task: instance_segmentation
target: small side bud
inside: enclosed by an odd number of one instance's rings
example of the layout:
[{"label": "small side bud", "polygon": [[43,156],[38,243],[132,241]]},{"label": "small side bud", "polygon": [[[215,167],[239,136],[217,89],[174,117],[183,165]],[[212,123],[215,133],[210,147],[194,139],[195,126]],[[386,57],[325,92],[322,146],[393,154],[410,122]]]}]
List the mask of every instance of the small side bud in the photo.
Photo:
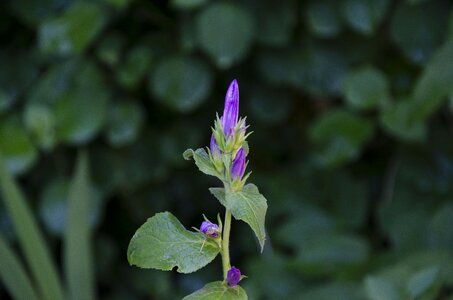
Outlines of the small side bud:
[{"label": "small side bud", "polygon": [[229,271],[228,270],[226,281],[229,287],[234,287],[238,284],[241,279],[241,273],[239,269],[234,266],[233,265]]},{"label": "small side bud", "polygon": [[200,227],[200,231],[205,234],[205,236],[213,238],[215,238],[219,237],[220,231],[219,226],[216,224],[212,223],[208,221],[203,221]]}]

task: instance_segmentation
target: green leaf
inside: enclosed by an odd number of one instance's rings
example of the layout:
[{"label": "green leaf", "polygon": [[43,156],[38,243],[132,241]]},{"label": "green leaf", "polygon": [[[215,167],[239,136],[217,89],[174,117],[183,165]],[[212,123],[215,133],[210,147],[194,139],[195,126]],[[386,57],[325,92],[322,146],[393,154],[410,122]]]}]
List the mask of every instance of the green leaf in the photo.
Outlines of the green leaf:
[{"label": "green leaf", "polygon": [[436,266],[424,269],[411,276],[407,284],[407,290],[412,299],[420,296],[426,291],[434,284],[439,272],[439,268]]},{"label": "green leaf", "polygon": [[259,193],[258,188],[253,184],[246,184],[241,191],[233,192],[225,194],[225,189],[221,188],[209,188],[210,192],[220,201],[220,203],[230,210],[235,219],[245,221],[251,228],[258,239],[262,253],[266,237],[265,226],[265,219],[267,208],[267,201],[263,195]]},{"label": "green leaf", "polygon": [[333,37],[339,34],[341,30],[341,21],[335,1],[325,0],[320,1],[311,1],[306,11],[307,13],[307,20],[309,27],[310,31],[315,35],[320,37],[329,38]]},{"label": "green leaf", "polygon": [[38,36],[39,46],[43,52],[49,54],[70,55],[82,53],[94,40],[104,27],[107,21],[106,11],[98,3],[83,1],[77,1],[60,16],[47,20],[40,26]]},{"label": "green leaf", "polygon": [[365,279],[365,290],[367,295],[370,300],[403,300],[403,297],[400,296],[395,285],[391,282],[383,278],[372,276],[370,276]]},{"label": "green leaf", "polygon": [[137,87],[137,86],[143,78],[149,69],[152,64],[154,55],[152,51],[148,47],[144,46],[138,46],[129,51],[125,60],[117,69],[117,78],[120,83],[125,87],[129,89]]},{"label": "green leaf", "polygon": [[55,117],[52,112],[50,108],[44,105],[32,103],[25,108],[24,115],[24,121],[27,131],[29,131],[32,137],[40,147],[44,150],[49,150],[53,148],[55,144],[56,140],[55,124]]},{"label": "green leaf", "polygon": [[107,138],[110,144],[117,147],[126,145],[136,140],[145,120],[143,108],[136,103],[131,101],[126,102],[120,102],[115,104],[110,108],[110,112],[108,116]]},{"label": "green leaf", "polygon": [[346,20],[350,27],[356,30],[356,31],[365,35],[371,35],[376,29],[382,21],[389,6],[390,2],[389,0],[348,0],[343,3],[343,14]]},{"label": "green leaf", "polygon": [[453,230],[451,230],[453,227],[453,203],[449,203],[447,202],[438,209],[434,214],[430,222],[428,227],[429,231],[428,237],[429,241],[429,245],[434,248],[441,248],[448,249],[453,252]]},{"label": "green leaf", "polygon": [[16,174],[21,174],[27,171],[35,162],[37,158],[37,152],[19,119],[15,116],[12,116],[7,119],[0,119],[0,150],[4,157],[6,166],[11,173]]},{"label": "green leaf", "polygon": [[64,262],[66,278],[68,283],[69,293],[71,299],[95,299],[94,290],[94,274],[92,256],[92,247],[90,225],[91,194],[89,178],[89,171],[88,158],[86,152],[81,152],[78,157],[76,171],[71,183],[68,198],[68,221],[64,238]]},{"label": "green leaf", "polygon": [[183,298],[183,300],[244,300],[248,299],[246,292],[238,285],[232,288],[227,286],[224,282],[220,281],[215,281],[217,282],[212,282],[207,284],[201,289]]},{"label": "green leaf", "polygon": [[0,234],[0,276],[2,283],[6,288],[9,292],[12,298],[19,300],[37,300],[38,298],[28,275],[25,270],[24,266],[23,266],[15,252],[9,246],[5,241],[3,237]]},{"label": "green leaf", "polygon": [[62,287],[55,266],[51,260],[51,255],[36,221],[32,214],[31,210],[18,187],[11,176],[6,167],[2,157],[0,155],[0,190],[2,194],[2,198],[9,213],[19,240],[19,242],[29,266],[43,299],[52,300],[61,300],[65,299]]},{"label": "green leaf", "polygon": [[176,8],[183,10],[187,10],[196,8],[202,5],[207,1],[205,0],[171,0],[171,5]]},{"label": "green leaf", "polygon": [[211,89],[212,83],[212,76],[211,71],[208,66],[202,61],[194,58],[182,56],[175,56],[161,60],[155,69],[150,79],[149,86],[149,91],[157,98],[155,99],[180,112],[186,113],[194,110],[200,106],[206,99]]},{"label": "green leaf", "polygon": [[183,155],[184,159],[189,160],[192,158],[195,160],[195,163],[198,167],[200,171],[208,175],[214,176],[220,178],[218,179],[222,179],[222,175],[217,171],[214,165],[211,161],[208,154],[205,149],[201,148],[198,149],[194,151],[192,149],[188,149],[184,151]]},{"label": "green leaf", "polygon": [[147,220],[135,233],[130,242],[128,249],[128,260],[131,265],[135,265],[142,268],[150,268],[162,270],[171,270],[176,266],[179,273],[191,273],[205,266],[209,263],[216,257],[220,250],[219,246],[212,240],[207,240],[202,233],[189,231],[184,228],[177,218],[168,212],[162,212],[155,215]]},{"label": "green leaf", "polygon": [[240,60],[246,55],[251,45],[254,31],[254,26],[251,17],[246,9],[231,2],[216,2],[207,7],[199,14],[197,22],[197,29],[198,41],[201,47],[214,61],[219,68],[223,69],[227,69]]},{"label": "green leaf", "polygon": [[320,117],[312,126],[309,133],[310,137],[315,143],[319,150],[316,154],[316,158],[321,165],[328,167],[336,167],[347,162],[355,159],[359,156],[361,149],[372,136],[374,131],[373,125],[369,120],[344,110],[331,110]]},{"label": "green leaf", "polygon": [[343,83],[343,87],[344,95],[349,106],[359,109],[369,109],[383,107],[390,100],[389,89],[389,84],[387,79],[383,73],[372,67],[365,67],[363,68],[357,69],[349,73],[346,77]]}]

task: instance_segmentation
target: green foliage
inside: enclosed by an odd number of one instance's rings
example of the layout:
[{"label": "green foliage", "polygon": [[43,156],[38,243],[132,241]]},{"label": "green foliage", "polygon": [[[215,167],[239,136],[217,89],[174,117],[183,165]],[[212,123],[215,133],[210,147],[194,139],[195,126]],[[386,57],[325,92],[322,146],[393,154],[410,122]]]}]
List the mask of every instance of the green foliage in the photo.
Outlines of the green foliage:
[{"label": "green foliage", "polygon": [[[231,259],[249,278],[241,283],[251,299],[384,299],[445,300],[451,298],[453,234],[453,147],[452,130],[453,96],[453,4],[447,0],[427,0],[217,1],[195,0],[150,1],[110,0],[17,0],[5,2],[0,13],[0,148],[4,165],[0,202],[0,298],[42,299],[44,286],[50,299],[67,298],[71,295],[59,287],[58,270],[66,277],[65,234],[74,220],[68,199],[78,149],[84,147],[90,160],[90,193],[78,205],[89,202],[89,216],[78,217],[80,229],[91,237],[93,288],[98,299],[179,299],[220,278],[220,260],[216,260],[202,271],[184,276],[130,267],[123,254],[135,229],[158,211],[172,211],[188,227],[200,225],[200,211],[212,217],[224,208],[204,188],[219,185],[215,168],[206,163],[207,153],[199,148],[208,145],[215,111],[220,114],[226,86],[235,77],[241,86],[241,110],[254,134],[249,137],[250,165],[254,182],[269,201],[266,216],[266,243],[262,258],[256,250],[248,224],[232,222]],[[186,153],[207,176],[203,176],[180,156],[190,146],[195,150]],[[16,198],[19,185],[25,197]],[[28,213],[17,212],[25,203]],[[43,232],[34,235],[40,224]],[[29,222],[33,211],[37,220]]]},{"label": "green foliage", "polygon": [[130,264],[143,268],[152,268],[162,270],[171,270],[176,266],[179,273],[191,273],[205,266],[216,257],[220,249],[218,244],[211,240],[207,240],[202,233],[192,232],[185,229],[175,216],[168,212],[159,213],[147,220],[137,231],[131,240],[128,249],[128,259]]},{"label": "green foliage", "polygon": [[239,286],[235,286],[234,288],[230,288],[226,286],[224,282],[218,281],[217,282],[213,282],[206,285],[201,289],[195,292],[194,293],[183,298],[185,300],[243,300],[249,299],[248,298],[244,290]]}]

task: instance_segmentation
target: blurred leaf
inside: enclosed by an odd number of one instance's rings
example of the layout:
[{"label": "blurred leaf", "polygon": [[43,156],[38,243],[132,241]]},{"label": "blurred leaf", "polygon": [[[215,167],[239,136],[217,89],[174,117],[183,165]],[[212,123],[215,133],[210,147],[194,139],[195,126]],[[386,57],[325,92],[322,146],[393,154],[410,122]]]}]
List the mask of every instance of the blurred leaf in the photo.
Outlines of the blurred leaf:
[{"label": "blurred leaf", "polygon": [[365,240],[355,236],[342,234],[330,233],[314,236],[299,248],[297,257],[294,263],[296,267],[306,275],[321,275],[344,271],[346,267],[357,265],[362,263],[368,258],[369,252],[369,247]]},{"label": "blurred leaf", "polygon": [[35,26],[57,13],[60,10],[65,8],[71,4],[75,0],[42,0],[38,2],[31,2],[27,0],[19,0],[8,3],[12,11],[22,20],[30,25]]},{"label": "blurred leaf", "polygon": [[198,7],[206,3],[206,0],[171,0],[171,5],[176,8],[184,10],[193,9]]},{"label": "blurred leaf", "polygon": [[291,113],[292,105],[291,97],[286,90],[276,90],[270,89],[260,88],[252,91],[252,94],[248,97],[247,104],[249,105],[251,113],[255,118],[264,122],[268,124],[273,124],[285,121]]},{"label": "blurred leaf", "polygon": [[390,26],[390,34],[396,44],[411,61],[417,64],[423,64],[428,60],[433,52],[441,43],[445,36],[445,29],[447,26],[448,15],[449,9],[446,1],[437,1],[430,3],[416,5],[412,5],[402,2],[399,3],[393,16]]},{"label": "blurred leaf", "polygon": [[174,110],[184,113],[190,112],[198,108],[206,99],[211,89],[212,83],[212,76],[211,71],[203,61],[193,58],[182,56],[174,56],[162,60],[156,67],[150,79],[149,86],[149,90],[156,98],[160,102],[164,103]]},{"label": "blurred leaf", "polygon": [[54,300],[61,300],[65,299],[57,271],[51,259],[51,255],[36,221],[32,214],[31,210],[18,187],[8,171],[2,157],[0,155],[0,184],[3,200],[13,223],[15,231],[18,237],[20,245],[26,260],[36,282],[41,295],[43,299]]},{"label": "blurred leaf", "polygon": [[380,123],[385,130],[394,136],[404,141],[423,141],[427,133],[425,124],[421,122],[413,122],[413,102],[409,99],[401,99],[399,101],[385,107],[385,108],[380,115]]},{"label": "blurred leaf", "polygon": [[96,48],[97,54],[101,61],[108,65],[113,67],[117,65],[120,59],[122,49],[124,45],[124,40],[120,34],[114,33],[107,36],[101,40],[100,45]]},{"label": "blurred leaf", "polygon": [[228,69],[234,64],[240,61],[247,53],[251,45],[254,32],[254,25],[250,15],[246,9],[230,2],[216,2],[205,8],[198,16],[197,25],[198,40],[201,48],[212,58],[217,66],[221,69]]},{"label": "blurred leaf", "polygon": [[303,300],[329,300],[333,299],[338,300],[358,300],[363,299],[363,296],[358,292],[358,288],[351,284],[347,284],[334,283],[330,284],[318,286],[320,287],[313,288],[302,294],[298,299]]},{"label": "blurred leaf", "polygon": [[55,54],[64,56],[82,53],[91,44],[107,23],[107,18],[106,11],[97,3],[82,1],[75,1],[62,15],[47,20],[41,24],[38,34],[39,47],[45,54]]},{"label": "blurred leaf", "polygon": [[89,218],[92,199],[91,195],[89,177],[89,164],[86,152],[81,152],[78,157],[75,174],[70,185],[68,197],[68,219],[64,239],[64,263],[66,279],[67,279],[70,298],[75,299],[95,299],[95,284],[91,241],[92,237]]},{"label": "blurred leaf", "polygon": [[23,266],[15,252],[9,246],[5,241],[3,237],[0,234],[0,277],[2,280],[2,285],[4,285],[9,292],[12,298],[20,300],[37,300],[38,298],[31,281]]},{"label": "blurred leaf", "polygon": [[336,167],[349,161],[356,159],[360,153],[361,149],[364,145],[373,135],[373,126],[371,122],[350,112],[342,110],[332,110],[321,116],[312,126],[309,133],[311,139],[321,148],[317,155],[318,161],[323,165],[329,167]]},{"label": "blurred leaf", "polygon": [[51,150],[54,146],[56,137],[55,128],[55,118],[51,110],[47,106],[39,104],[30,104],[25,108],[24,115],[23,119],[27,130],[35,141],[42,149],[47,151]]},{"label": "blurred leaf", "polygon": [[256,28],[259,28],[256,33],[257,40],[262,44],[268,46],[283,46],[288,45],[292,37],[293,31],[297,21],[297,14],[296,1],[293,0],[278,2],[253,0],[249,2],[250,10],[256,15]]},{"label": "blurred leaf", "polygon": [[267,200],[261,193],[260,195],[258,188],[253,184],[250,183],[245,185],[241,191],[226,193],[223,188],[209,188],[210,192],[218,199],[223,206],[230,210],[235,219],[244,221],[249,225],[254,232],[259,242],[262,253],[266,237],[265,224],[265,219],[267,208]]},{"label": "blurred leaf", "polygon": [[351,28],[355,29],[356,31],[365,35],[371,35],[377,28],[381,23],[390,4],[390,0],[346,0],[343,4],[343,13],[344,17]]},{"label": "blurred leaf", "polygon": [[246,292],[238,285],[232,288],[227,286],[224,282],[220,281],[215,281],[217,282],[212,282],[207,284],[201,289],[183,298],[183,300],[200,300],[204,299],[215,300],[244,300],[248,299]]},{"label": "blurred leaf", "polygon": [[126,88],[131,89],[136,87],[143,78],[150,67],[152,63],[153,59],[153,55],[151,51],[146,47],[142,46],[137,46],[128,52],[127,56],[125,60],[119,67],[117,70],[117,77],[119,82]]},{"label": "blurred leaf", "polygon": [[346,77],[343,83],[343,91],[348,104],[353,108],[362,109],[369,109],[383,107],[387,104],[390,98],[389,91],[389,84],[387,79],[383,73],[372,67],[362,67],[364,68],[357,69],[349,73]]},{"label": "blurred leaf", "polygon": [[402,297],[393,283],[382,278],[369,276],[365,280],[365,290],[369,300],[403,300],[404,298]]},{"label": "blurred leaf", "polygon": [[435,266],[436,267],[431,267],[420,271],[413,275],[409,280],[407,284],[407,290],[411,298],[412,299],[416,298],[423,294],[435,281],[439,271],[439,268]]},{"label": "blurred leaf", "polygon": [[119,102],[110,107],[110,112],[108,116],[107,137],[109,142],[112,146],[118,147],[132,142],[136,140],[145,120],[143,108],[136,103],[131,101],[127,102]]},{"label": "blurred leaf", "polygon": [[205,266],[209,263],[216,257],[220,250],[218,245],[212,240],[207,240],[202,233],[197,232],[187,231],[175,216],[168,212],[163,212],[155,215],[147,220],[136,232],[130,242],[128,249],[128,260],[131,265],[135,265],[142,268],[152,268],[162,270],[171,270],[176,266],[179,273],[191,273]]},{"label": "blurred leaf", "polygon": [[132,0],[101,0],[105,3],[118,10],[124,10],[128,6],[131,1]]},{"label": "blurred leaf", "polygon": [[306,12],[308,13],[306,17],[310,31],[315,35],[319,37],[329,38],[337,36],[341,30],[341,21],[338,8],[335,1],[329,0],[324,0],[320,1],[311,1],[308,5]]},{"label": "blurred leaf", "polygon": [[453,217],[453,205],[451,202],[447,202],[436,211],[433,216],[430,222],[428,227],[429,233],[428,237],[430,246],[436,248],[453,249]]},{"label": "blurred leaf", "polygon": [[19,119],[15,116],[12,116],[7,119],[0,119],[0,150],[4,157],[7,169],[13,174],[21,174],[27,171],[35,162],[37,158],[37,152],[30,140]]},{"label": "blurred leaf", "polygon": [[194,151],[192,149],[188,149],[184,151],[183,155],[184,159],[189,160],[193,158],[196,164],[200,171],[208,175],[214,176],[219,178],[223,177],[223,175],[219,173],[216,169],[209,156],[205,149],[201,148],[198,149]]},{"label": "blurred leaf", "polygon": [[413,115],[411,121],[415,123],[418,122],[423,121],[438,109],[445,101],[447,96],[451,95],[453,92],[453,60],[451,59],[453,56],[453,39],[439,48],[430,60],[416,84],[413,96],[414,100],[413,107]]}]

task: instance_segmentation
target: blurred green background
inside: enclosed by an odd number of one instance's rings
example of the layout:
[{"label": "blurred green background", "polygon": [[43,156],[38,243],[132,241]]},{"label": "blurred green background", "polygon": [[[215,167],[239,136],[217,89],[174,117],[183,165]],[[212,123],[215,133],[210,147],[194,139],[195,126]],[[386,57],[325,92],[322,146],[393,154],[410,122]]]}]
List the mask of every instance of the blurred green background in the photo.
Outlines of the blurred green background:
[{"label": "blurred green background", "polygon": [[[245,224],[234,221],[232,229],[231,261],[250,277],[242,282],[251,299],[368,299],[372,300],[453,299],[453,2],[444,0],[424,0],[218,1],[194,0],[150,1],[139,0],[14,0],[1,2],[0,16],[0,149],[10,175],[14,175],[37,219],[63,283],[67,283],[62,266],[68,210],[68,195],[79,149],[86,149],[90,171],[89,225],[94,274],[92,282],[98,299],[177,299],[221,277],[220,258],[199,272],[188,275],[129,267],[126,257],[127,244],[137,228],[155,213],[166,210],[176,215],[187,228],[200,225],[203,213],[212,219],[224,208],[209,194],[208,187],[220,185],[216,180],[198,172],[194,164],[181,158],[185,149],[207,146],[216,111],[222,113],[225,92],[231,80],[237,77],[240,87],[240,115],[247,116],[253,135],[249,138],[251,179],[268,199],[269,208],[266,222],[269,238],[262,256],[253,235]],[[8,208],[0,200],[0,234],[21,260],[23,256]],[[11,298],[4,282],[0,280],[0,298]]]}]

